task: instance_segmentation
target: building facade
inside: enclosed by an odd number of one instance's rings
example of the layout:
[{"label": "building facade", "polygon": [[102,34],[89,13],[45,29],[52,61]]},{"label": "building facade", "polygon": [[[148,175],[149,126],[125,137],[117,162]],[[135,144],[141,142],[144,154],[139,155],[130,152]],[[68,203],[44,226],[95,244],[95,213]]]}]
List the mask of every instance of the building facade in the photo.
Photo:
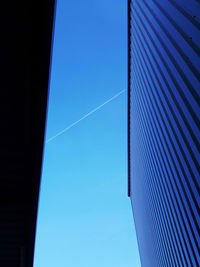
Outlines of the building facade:
[{"label": "building facade", "polygon": [[33,265],[37,212],[39,194],[43,149],[45,126],[48,89],[51,57],[52,37],[54,18],[54,0],[26,0],[18,1],[13,0],[9,1],[2,1],[0,10],[1,30],[1,68],[0,91],[0,160],[0,267],[32,267]]},{"label": "building facade", "polygon": [[200,183],[200,0],[128,0],[128,30],[129,34],[128,81],[128,151],[129,157],[128,176],[128,193],[131,199],[142,266],[146,267],[179,266],[188,266],[195,267],[200,266],[200,208],[200,193],[199,189]]}]

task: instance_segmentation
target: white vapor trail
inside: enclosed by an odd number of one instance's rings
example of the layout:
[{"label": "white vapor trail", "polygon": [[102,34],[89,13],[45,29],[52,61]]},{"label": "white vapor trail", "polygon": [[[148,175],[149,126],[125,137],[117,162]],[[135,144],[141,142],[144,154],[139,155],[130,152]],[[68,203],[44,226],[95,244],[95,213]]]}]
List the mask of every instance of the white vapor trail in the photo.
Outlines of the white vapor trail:
[{"label": "white vapor trail", "polygon": [[113,100],[122,94],[127,90],[125,89],[116,94],[112,97],[106,101],[102,104],[97,107],[82,117],[78,120],[71,124],[67,127],[62,130],[63,131],[58,132],[58,133],[47,140],[46,143],[48,143],[57,137],[61,135],[73,127],[81,121],[83,120],[101,108],[105,105]]}]

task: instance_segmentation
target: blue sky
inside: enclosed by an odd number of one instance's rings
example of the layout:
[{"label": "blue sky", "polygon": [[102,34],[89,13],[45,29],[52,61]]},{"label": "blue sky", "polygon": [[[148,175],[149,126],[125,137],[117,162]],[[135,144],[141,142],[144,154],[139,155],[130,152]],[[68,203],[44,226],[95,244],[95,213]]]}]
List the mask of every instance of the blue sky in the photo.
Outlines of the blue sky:
[{"label": "blue sky", "polygon": [[[127,97],[126,92],[115,99],[64,133],[45,145],[37,227],[34,267],[136,267],[140,267],[140,264],[130,201],[127,196]],[[74,1],[58,0],[57,5],[50,86],[46,135],[47,140],[122,90],[127,88],[127,1],[121,0],[103,0],[99,1],[89,0]]]}]

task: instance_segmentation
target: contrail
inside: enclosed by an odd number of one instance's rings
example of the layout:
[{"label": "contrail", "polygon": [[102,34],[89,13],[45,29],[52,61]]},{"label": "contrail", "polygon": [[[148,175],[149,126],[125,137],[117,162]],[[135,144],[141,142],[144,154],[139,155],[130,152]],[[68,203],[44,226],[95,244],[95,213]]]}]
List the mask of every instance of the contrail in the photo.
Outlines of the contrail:
[{"label": "contrail", "polygon": [[57,137],[64,133],[73,127],[81,121],[83,120],[101,108],[105,105],[107,104],[119,96],[127,90],[125,89],[116,94],[112,97],[106,101],[102,104],[97,107],[82,117],[78,120],[71,124],[67,127],[63,129],[63,130],[59,132],[55,135],[48,139],[46,142],[47,143],[51,141]]}]

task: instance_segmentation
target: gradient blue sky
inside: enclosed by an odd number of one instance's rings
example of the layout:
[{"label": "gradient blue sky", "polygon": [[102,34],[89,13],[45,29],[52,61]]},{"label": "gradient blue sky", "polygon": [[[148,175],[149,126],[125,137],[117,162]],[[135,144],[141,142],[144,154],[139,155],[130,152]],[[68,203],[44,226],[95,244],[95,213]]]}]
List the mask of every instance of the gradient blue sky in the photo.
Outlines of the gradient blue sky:
[{"label": "gradient blue sky", "polygon": [[[130,201],[127,196],[127,97],[126,92],[66,132],[45,145],[42,179],[37,227],[34,267],[140,267],[140,263]],[[79,0],[75,1],[65,0],[58,0],[57,5],[50,86],[46,135],[46,140],[50,138],[69,125],[122,90],[127,88],[127,0]]]}]

